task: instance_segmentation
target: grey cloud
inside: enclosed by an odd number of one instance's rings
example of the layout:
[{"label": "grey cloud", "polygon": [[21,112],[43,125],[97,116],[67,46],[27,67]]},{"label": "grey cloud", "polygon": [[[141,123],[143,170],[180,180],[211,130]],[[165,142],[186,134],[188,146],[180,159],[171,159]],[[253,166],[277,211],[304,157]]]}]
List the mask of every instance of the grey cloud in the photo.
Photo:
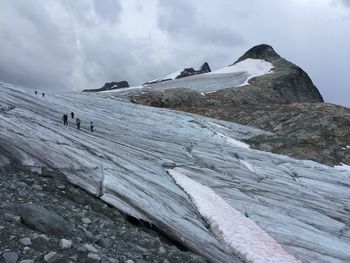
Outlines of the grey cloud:
[{"label": "grey cloud", "polygon": [[203,16],[196,8],[193,1],[176,1],[164,0],[159,2],[158,9],[158,20],[157,20],[159,28],[174,39],[181,39],[181,41],[186,41],[197,42],[197,44],[206,45],[211,45],[231,47],[236,45],[240,45],[245,42],[243,36],[233,30],[233,26],[228,27],[226,24],[215,24],[212,18]]},{"label": "grey cloud", "polygon": [[104,1],[98,0],[94,0],[94,5],[95,13],[101,18],[108,21],[113,23],[119,21],[120,15],[122,11],[121,5],[119,0],[102,0]]},{"label": "grey cloud", "polygon": [[[80,40],[82,32],[86,35],[90,34],[94,35],[94,30],[99,31],[100,19],[110,23],[118,21],[121,11],[119,1],[108,1],[108,12],[101,17],[104,10],[98,3],[86,1],[68,1],[44,2],[36,0],[30,1],[11,0],[2,2],[0,6],[0,15],[5,18],[0,23],[0,34],[1,38],[0,47],[2,52],[0,59],[0,79],[6,81],[26,86],[44,89],[67,89],[78,88],[82,85],[94,85],[101,82],[95,79],[106,77],[103,73],[107,70],[101,69],[106,65],[101,62],[102,58],[109,59],[108,55],[100,53],[96,54],[97,59],[89,46],[96,44],[92,49],[99,50],[107,43],[99,42],[92,38],[88,39],[89,43]],[[78,79],[83,83],[77,83]],[[98,14],[98,18],[93,16]],[[83,52],[91,52],[89,54]]]},{"label": "grey cloud", "polygon": [[349,7],[350,7],[350,0],[341,0],[343,4]]},{"label": "grey cloud", "polygon": [[35,3],[35,8],[29,5],[29,1],[11,1],[11,6],[3,2],[1,7],[7,11],[8,18],[0,25],[0,33],[1,37],[0,48],[2,51],[0,62],[0,76],[2,80],[17,83],[22,85],[39,86],[39,87],[66,86],[68,82],[61,76],[68,76],[71,69],[74,53],[74,49],[66,44],[74,38],[65,28],[58,25],[50,14],[52,6],[48,6],[38,1],[30,1],[31,4]]}]

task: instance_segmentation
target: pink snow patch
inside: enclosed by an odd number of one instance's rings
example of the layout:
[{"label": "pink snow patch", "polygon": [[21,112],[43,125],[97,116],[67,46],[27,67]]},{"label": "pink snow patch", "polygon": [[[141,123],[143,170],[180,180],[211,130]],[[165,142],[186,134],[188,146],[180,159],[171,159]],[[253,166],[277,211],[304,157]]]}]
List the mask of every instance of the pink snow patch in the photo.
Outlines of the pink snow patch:
[{"label": "pink snow patch", "polygon": [[233,248],[235,254],[239,256],[247,262],[256,263],[264,263],[268,262],[273,263],[301,263],[301,261],[296,259],[293,255],[283,249],[281,245],[270,236],[252,220],[243,216],[240,212],[229,205],[218,195],[210,188],[199,183],[191,179],[185,175],[173,169],[169,169],[168,172],[176,182],[189,196],[199,212],[209,223],[213,232],[219,240]]}]

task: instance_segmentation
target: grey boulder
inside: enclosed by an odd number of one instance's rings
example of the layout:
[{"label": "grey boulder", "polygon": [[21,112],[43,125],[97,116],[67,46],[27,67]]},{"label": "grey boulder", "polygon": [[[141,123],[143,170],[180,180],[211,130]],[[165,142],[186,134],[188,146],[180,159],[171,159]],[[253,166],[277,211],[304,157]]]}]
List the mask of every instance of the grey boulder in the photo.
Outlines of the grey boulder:
[{"label": "grey boulder", "polygon": [[53,211],[44,208],[36,205],[30,204],[25,204],[27,205],[22,205],[18,207],[18,214],[20,215],[22,223],[32,229],[43,233],[60,234],[68,234],[73,229],[66,220]]}]

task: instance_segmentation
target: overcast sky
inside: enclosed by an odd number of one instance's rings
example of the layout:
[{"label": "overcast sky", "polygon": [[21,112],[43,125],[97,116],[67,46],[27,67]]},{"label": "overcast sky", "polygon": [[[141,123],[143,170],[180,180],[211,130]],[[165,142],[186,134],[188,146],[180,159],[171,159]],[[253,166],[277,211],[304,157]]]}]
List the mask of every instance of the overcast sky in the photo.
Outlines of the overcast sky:
[{"label": "overcast sky", "polygon": [[350,0],[252,0],[246,1],[228,0],[51,0],[0,0],[0,80],[38,89],[61,91],[101,87],[105,82],[126,80],[132,85],[137,85],[185,67],[198,67],[206,60],[214,70],[232,63],[247,50],[254,45],[264,43],[271,44],[280,55],[302,67],[310,76],[327,102],[350,106]]}]

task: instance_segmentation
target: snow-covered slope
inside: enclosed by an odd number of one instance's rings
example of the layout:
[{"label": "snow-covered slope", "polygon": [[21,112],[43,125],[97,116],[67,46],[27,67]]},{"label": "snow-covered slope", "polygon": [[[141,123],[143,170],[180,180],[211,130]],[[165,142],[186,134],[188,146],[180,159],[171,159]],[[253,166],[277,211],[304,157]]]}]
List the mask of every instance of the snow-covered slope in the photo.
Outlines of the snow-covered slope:
[{"label": "snow-covered slope", "polygon": [[149,81],[149,83],[153,83],[158,82],[169,80],[173,80],[178,76],[180,75],[182,70],[181,70],[174,72],[165,76],[155,79],[151,81]]},{"label": "snow-covered slope", "polygon": [[[350,172],[345,169],[336,169],[308,161],[299,161],[287,157],[254,150],[239,141],[265,132],[260,130],[190,114],[126,103],[122,101],[77,94],[47,94],[45,98],[35,96],[33,91],[2,83],[0,87],[0,102],[1,106],[15,105],[11,109],[0,113],[0,165],[7,165],[13,158],[30,167],[48,167],[59,170],[74,183],[133,216],[147,220],[175,239],[214,262],[239,262],[248,260],[248,255],[261,253],[261,247],[257,248],[255,241],[245,243],[249,246],[239,250],[240,259],[236,250],[221,238],[226,234],[220,234],[193,197],[193,193],[185,192],[167,172],[174,170],[205,187],[210,194],[214,193],[235,211],[245,215],[267,235],[296,260],[307,262],[350,262],[350,221],[349,217],[350,185]],[[82,130],[78,131],[72,124],[65,128],[61,122],[62,115],[73,110],[82,122]],[[233,217],[228,225],[230,233],[235,233],[234,228],[244,229],[242,221]],[[254,258],[251,262],[281,262],[263,258]],[[92,133],[87,129],[90,121],[95,123],[96,132]],[[233,235],[229,242],[238,243],[241,237]],[[246,236],[254,236],[256,229],[251,227]]]},{"label": "snow-covered slope", "polygon": [[250,84],[248,82],[251,78],[267,74],[273,74],[273,65],[269,62],[258,59],[252,59],[248,58],[248,59],[224,68],[211,72],[203,74],[191,76],[185,78],[175,79],[175,77],[179,75],[181,71],[175,72],[169,75],[152,81],[169,80],[167,81],[159,82],[151,84],[145,84],[145,86],[113,91],[116,96],[123,96],[133,94],[144,91],[160,91],[173,88],[188,88],[196,90],[200,92],[211,92],[226,88],[237,87]]},{"label": "snow-covered slope", "polygon": [[272,72],[273,66],[271,63],[264,60],[247,58],[249,59],[247,59],[242,61],[224,68],[219,69],[215,71],[206,74],[236,74],[240,72],[245,72],[247,75],[247,79],[241,84],[239,86],[249,85],[249,82],[248,82],[251,78],[261,76],[267,74],[271,74]]}]

